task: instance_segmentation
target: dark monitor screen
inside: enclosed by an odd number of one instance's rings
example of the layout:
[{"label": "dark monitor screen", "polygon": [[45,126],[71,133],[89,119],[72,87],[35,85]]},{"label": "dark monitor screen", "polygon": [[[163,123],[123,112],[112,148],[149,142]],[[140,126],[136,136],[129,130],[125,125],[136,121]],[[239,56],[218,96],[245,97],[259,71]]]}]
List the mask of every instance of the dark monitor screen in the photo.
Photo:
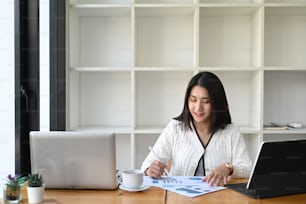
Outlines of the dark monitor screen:
[{"label": "dark monitor screen", "polygon": [[260,150],[257,156],[256,164],[254,165],[250,179],[247,186],[248,189],[256,189],[257,194],[286,195],[306,192],[306,140],[291,140],[287,141],[280,141],[266,142],[262,143]]}]

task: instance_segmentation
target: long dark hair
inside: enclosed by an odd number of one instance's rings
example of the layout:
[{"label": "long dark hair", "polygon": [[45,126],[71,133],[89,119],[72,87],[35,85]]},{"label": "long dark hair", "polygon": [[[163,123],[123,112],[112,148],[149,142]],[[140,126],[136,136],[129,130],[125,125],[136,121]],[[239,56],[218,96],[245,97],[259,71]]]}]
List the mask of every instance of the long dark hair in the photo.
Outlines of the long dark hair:
[{"label": "long dark hair", "polygon": [[219,128],[224,129],[227,125],[232,123],[227,100],[226,94],[222,83],[220,79],[214,74],[210,72],[200,72],[191,78],[188,84],[185,95],[184,104],[183,110],[181,114],[174,119],[178,120],[183,122],[185,128],[192,129],[191,124],[193,119],[188,106],[188,102],[192,88],[198,85],[207,90],[210,98],[210,102],[212,106],[212,111],[210,127],[210,132],[215,133]]}]

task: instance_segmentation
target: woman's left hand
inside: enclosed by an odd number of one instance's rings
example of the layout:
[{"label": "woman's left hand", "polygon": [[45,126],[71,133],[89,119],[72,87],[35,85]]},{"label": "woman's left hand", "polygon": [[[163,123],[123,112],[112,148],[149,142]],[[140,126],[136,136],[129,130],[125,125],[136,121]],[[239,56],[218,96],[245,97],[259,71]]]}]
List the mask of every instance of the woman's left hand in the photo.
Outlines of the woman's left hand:
[{"label": "woman's left hand", "polygon": [[231,171],[223,164],[219,166],[212,172],[212,173],[204,178],[203,181],[207,182],[209,185],[214,186],[224,186],[227,182],[228,178],[230,177]]}]

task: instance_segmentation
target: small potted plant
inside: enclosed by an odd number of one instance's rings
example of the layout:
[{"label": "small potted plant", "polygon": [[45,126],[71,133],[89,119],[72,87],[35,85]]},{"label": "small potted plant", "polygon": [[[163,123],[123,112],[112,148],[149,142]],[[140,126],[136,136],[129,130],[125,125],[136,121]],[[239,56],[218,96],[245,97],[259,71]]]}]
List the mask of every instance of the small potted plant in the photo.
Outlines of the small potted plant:
[{"label": "small potted plant", "polygon": [[14,176],[10,175],[8,175],[6,179],[6,183],[4,187],[3,194],[4,199],[5,203],[17,203],[21,200],[20,191],[21,188],[24,183],[27,179],[27,177],[17,174]]},{"label": "small potted plant", "polygon": [[43,201],[44,189],[44,180],[42,175],[37,173],[33,174],[29,174],[27,178],[28,178],[28,184],[27,188],[28,202],[33,204],[42,202]]}]

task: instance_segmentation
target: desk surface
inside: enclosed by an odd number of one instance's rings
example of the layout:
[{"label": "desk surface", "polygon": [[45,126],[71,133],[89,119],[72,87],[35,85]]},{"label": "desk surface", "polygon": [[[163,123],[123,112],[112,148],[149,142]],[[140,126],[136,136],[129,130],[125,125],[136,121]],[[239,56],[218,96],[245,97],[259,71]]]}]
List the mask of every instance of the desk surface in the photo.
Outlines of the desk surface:
[{"label": "desk surface", "polygon": [[[144,192],[127,192],[119,189],[117,190],[46,190],[43,204],[96,204],[106,203],[109,204],[142,204],[144,203],[149,204],[179,204],[193,203],[221,204],[219,203],[228,204],[268,204],[300,204],[301,202],[306,200],[306,193],[302,194],[272,198],[262,199],[254,199],[241,194],[229,189],[224,190],[192,198],[187,197],[163,190],[163,189],[152,187]],[[22,193],[23,200],[22,200],[21,204],[28,204],[25,190],[25,188]],[[234,179],[231,183],[241,182],[241,180]],[[0,204],[4,203],[1,199]]]}]

